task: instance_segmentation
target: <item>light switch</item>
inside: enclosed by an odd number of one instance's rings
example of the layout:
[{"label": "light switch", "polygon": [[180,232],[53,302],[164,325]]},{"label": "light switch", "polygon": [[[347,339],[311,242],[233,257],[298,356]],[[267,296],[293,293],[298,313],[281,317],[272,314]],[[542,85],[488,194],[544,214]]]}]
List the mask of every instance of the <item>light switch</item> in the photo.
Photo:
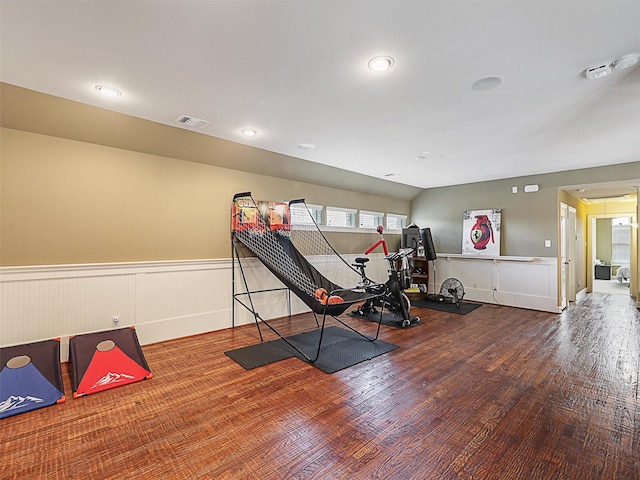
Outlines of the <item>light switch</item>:
[{"label": "light switch", "polygon": [[545,240],[544,245],[546,248],[550,248],[551,246],[551,240]]}]

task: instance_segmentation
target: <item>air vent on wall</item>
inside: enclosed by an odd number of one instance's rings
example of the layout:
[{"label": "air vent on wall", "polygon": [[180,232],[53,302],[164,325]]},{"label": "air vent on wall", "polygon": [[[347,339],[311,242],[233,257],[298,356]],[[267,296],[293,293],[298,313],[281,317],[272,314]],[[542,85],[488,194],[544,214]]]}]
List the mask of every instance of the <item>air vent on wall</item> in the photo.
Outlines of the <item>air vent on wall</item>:
[{"label": "air vent on wall", "polygon": [[176,119],[176,122],[182,124],[194,127],[204,127],[211,122],[194,117],[186,115],[182,115]]}]

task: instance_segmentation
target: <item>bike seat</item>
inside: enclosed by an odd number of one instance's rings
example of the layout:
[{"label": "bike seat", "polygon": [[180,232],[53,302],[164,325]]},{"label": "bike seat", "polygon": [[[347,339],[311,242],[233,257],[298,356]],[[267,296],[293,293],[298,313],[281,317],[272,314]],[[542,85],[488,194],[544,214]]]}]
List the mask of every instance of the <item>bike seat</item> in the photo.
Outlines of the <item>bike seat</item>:
[{"label": "bike seat", "polygon": [[363,265],[371,259],[364,257],[357,257],[356,259],[355,257],[355,262],[359,264]]}]

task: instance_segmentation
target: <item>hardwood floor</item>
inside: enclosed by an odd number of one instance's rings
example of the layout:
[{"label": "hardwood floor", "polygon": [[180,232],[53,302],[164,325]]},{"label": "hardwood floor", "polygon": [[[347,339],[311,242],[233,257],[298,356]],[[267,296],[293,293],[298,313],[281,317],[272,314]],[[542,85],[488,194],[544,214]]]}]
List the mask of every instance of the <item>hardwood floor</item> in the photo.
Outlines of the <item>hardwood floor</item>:
[{"label": "hardwood floor", "polygon": [[[640,479],[640,402],[638,380],[640,357],[640,314],[629,297],[593,293],[561,315],[485,305],[465,316],[413,308],[426,324],[403,330],[383,327],[380,339],[399,345],[399,349],[331,375],[293,358],[247,372],[222,352],[260,341],[253,325],[143,347],[144,352],[155,378],[74,400],[65,367],[66,403],[0,420],[0,471],[2,479],[63,478],[103,479],[107,478],[352,479]],[[289,334],[312,328],[312,318],[304,316],[277,322]],[[363,330],[373,331],[374,325],[351,319]]]}]

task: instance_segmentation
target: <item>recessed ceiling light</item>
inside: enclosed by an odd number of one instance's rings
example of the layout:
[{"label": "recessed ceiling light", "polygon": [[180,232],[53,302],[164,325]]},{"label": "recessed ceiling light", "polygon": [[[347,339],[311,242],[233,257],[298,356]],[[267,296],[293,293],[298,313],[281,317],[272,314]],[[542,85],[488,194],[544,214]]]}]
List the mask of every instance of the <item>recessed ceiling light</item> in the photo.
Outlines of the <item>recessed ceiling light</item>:
[{"label": "recessed ceiling light", "polygon": [[302,150],[313,150],[315,149],[315,145],[310,143],[301,143],[297,145],[297,149],[298,148]]},{"label": "recessed ceiling light", "polygon": [[472,89],[478,91],[484,91],[494,89],[500,86],[505,80],[502,76],[497,75],[495,76],[490,76],[482,78],[473,83]]},{"label": "recessed ceiling light", "polygon": [[387,70],[392,67],[394,63],[394,58],[387,56],[379,56],[373,58],[368,62],[368,66],[371,70],[376,71],[383,71]]},{"label": "recessed ceiling light", "polygon": [[244,136],[249,137],[253,137],[257,135],[257,130],[253,129],[242,129],[241,132]]},{"label": "recessed ceiling light", "polygon": [[104,85],[98,85],[94,88],[102,94],[109,97],[114,97],[121,96],[122,92],[117,89],[116,88]]}]

